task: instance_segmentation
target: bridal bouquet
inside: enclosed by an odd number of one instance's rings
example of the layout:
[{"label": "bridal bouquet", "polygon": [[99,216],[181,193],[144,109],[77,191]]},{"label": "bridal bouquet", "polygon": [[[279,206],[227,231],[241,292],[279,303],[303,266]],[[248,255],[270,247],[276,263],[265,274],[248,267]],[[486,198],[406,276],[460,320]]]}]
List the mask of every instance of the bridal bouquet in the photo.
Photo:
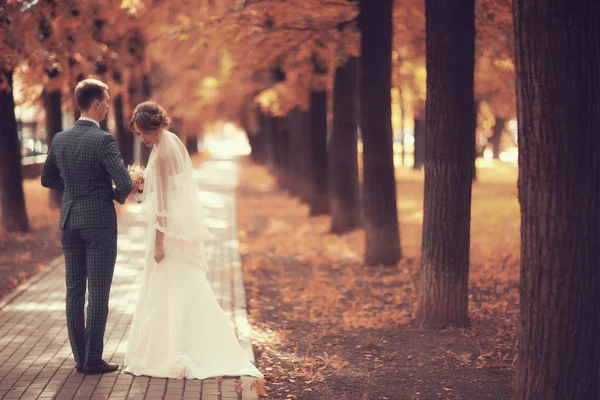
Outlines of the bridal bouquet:
[{"label": "bridal bouquet", "polygon": [[141,203],[142,199],[142,195],[144,190],[144,176],[145,168],[142,166],[133,164],[127,167],[129,174],[133,182],[133,187],[132,192],[135,196],[137,202]]}]

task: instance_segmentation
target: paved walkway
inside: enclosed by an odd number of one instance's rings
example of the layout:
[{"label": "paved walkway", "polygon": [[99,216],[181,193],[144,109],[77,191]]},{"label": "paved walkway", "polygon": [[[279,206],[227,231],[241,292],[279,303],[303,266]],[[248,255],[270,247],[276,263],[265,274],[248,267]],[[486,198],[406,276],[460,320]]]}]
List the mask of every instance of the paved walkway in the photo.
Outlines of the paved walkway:
[{"label": "paved walkway", "polygon": [[[74,371],[74,366],[66,330],[64,306],[64,264],[61,258],[27,284],[20,288],[1,304],[0,319],[0,397],[4,399],[180,399],[225,400],[248,400],[257,398],[256,393],[250,390],[251,378],[236,379],[232,378],[199,380],[173,380],[131,376],[122,372],[104,375],[85,376]],[[208,246],[209,280],[222,306],[231,318],[239,338],[250,360],[254,361],[250,339],[237,238],[234,191],[237,183],[238,164],[231,160],[208,160],[197,173],[197,178],[201,183],[208,219],[214,238]],[[106,332],[104,358],[122,365],[129,328],[137,297],[138,287],[137,277],[141,274],[144,249],[145,227],[140,218],[140,205],[133,203],[127,205],[120,215],[119,236],[119,252],[111,294],[110,311]]]}]

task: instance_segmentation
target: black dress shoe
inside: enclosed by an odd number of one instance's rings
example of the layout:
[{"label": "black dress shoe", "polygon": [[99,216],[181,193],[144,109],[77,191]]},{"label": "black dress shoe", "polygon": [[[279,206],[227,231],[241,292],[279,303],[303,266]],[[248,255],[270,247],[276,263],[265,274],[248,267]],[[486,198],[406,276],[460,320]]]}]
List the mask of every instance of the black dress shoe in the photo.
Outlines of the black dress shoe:
[{"label": "black dress shoe", "polygon": [[91,364],[85,363],[82,369],[83,373],[90,375],[108,373],[117,371],[119,369],[119,365],[115,364],[109,364],[104,361],[99,362],[101,363],[95,363]]},{"label": "black dress shoe", "polygon": [[76,372],[81,373],[83,372],[83,363],[77,363],[75,368],[76,370]]}]

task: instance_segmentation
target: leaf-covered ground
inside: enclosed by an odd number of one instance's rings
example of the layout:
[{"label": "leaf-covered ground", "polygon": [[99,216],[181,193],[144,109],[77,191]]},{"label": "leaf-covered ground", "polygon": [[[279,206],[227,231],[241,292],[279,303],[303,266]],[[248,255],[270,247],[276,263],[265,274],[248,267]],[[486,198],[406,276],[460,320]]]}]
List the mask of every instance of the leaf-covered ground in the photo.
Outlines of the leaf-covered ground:
[{"label": "leaf-covered ground", "polygon": [[473,192],[470,288],[470,307],[471,327],[434,332],[421,329],[414,324],[419,278],[423,181],[422,173],[404,169],[398,169],[398,204],[402,245],[405,257],[396,269],[369,268],[362,265],[363,233],[358,231],[340,237],[329,234],[329,217],[308,218],[308,207],[276,187],[274,178],[263,168],[244,161],[238,193],[238,217],[245,281],[258,364],[267,375],[267,396],[272,399],[340,400],[347,399],[509,399],[512,394],[513,371],[516,359],[516,339],[518,312],[519,213],[516,184],[517,166],[481,162]]},{"label": "leaf-covered ground", "polygon": [[50,262],[62,253],[60,237],[60,232],[58,228],[59,210],[51,210],[49,206],[48,190],[42,187],[39,180],[25,180],[24,187],[26,206],[31,229],[26,234],[5,232],[0,226],[0,298],[4,297],[20,284],[26,281],[34,275],[47,267]]}]

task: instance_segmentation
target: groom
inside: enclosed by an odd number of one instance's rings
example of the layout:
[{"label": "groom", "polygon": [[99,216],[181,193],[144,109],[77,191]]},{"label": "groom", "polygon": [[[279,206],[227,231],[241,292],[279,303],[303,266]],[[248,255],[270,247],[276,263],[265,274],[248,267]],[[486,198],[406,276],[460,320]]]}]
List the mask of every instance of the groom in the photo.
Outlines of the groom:
[{"label": "groom", "polygon": [[[62,231],[62,245],[65,258],[66,274],[66,315],[69,338],[76,364],[76,371],[88,374],[97,374],[116,371],[119,366],[106,363],[102,358],[104,335],[108,312],[109,297],[117,251],[117,219],[113,199],[123,204],[132,189],[132,181],[120,155],[116,140],[111,135],[100,128],[99,122],[105,119],[109,106],[109,87],[98,80],[87,79],[80,82],[75,89],[75,101],[81,112],[81,118],[70,128],[56,135],[53,141],[43,169],[41,181],[43,186],[64,192],[60,216],[60,227]],[[89,290],[87,316],[88,321],[84,321],[86,282]]]}]

